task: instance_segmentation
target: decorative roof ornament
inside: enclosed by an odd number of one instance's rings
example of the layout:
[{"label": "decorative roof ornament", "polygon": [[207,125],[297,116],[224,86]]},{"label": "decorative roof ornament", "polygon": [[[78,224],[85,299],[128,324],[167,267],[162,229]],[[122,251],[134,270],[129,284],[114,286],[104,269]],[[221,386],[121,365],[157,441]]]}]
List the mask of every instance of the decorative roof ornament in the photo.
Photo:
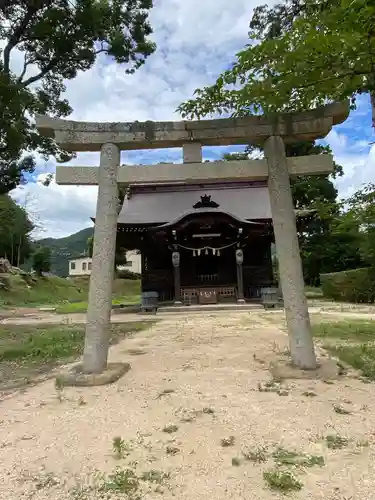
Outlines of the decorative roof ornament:
[{"label": "decorative roof ornament", "polygon": [[207,208],[218,208],[220,205],[211,199],[211,195],[203,195],[202,197],[201,195],[201,200],[194,204],[193,207],[194,209]]}]

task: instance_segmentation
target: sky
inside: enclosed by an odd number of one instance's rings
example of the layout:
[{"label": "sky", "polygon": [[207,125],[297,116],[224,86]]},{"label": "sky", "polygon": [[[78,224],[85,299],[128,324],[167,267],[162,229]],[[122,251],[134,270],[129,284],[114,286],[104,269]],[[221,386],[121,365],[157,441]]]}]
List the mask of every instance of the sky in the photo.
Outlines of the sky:
[{"label": "sky", "polygon": [[[69,119],[93,121],[178,120],[182,118],[175,111],[178,105],[185,100],[191,98],[195,89],[213,83],[221,72],[230,66],[235,54],[248,42],[247,34],[253,8],[259,3],[255,0],[188,0],[157,0],[150,16],[151,23],[154,31],[152,38],[157,44],[157,50],[134,75],[126,75],[123,68],[106,57],[101,57],[90,71],[79,74],[75,80],[67,82],[66,97],[74,110]],[[97,188],[84,186],[59,186],[53,183],[48,187],[41,186],[41,181],[48,172],[55,172],[55,163],[52,157],[48,162],[38,161],[36,172],[26,185],[17,188],[11,193],[15,200],[27,208],[38,227],[35,237],[64,237],[90,225],[90,217],[95,216],[97,193]],[[366,182],[375,182],[375,145],[369,145],[375,138],[372,128],[369,97],[359,96],[357,109],[351,113],[346,122],[334,128],[323,142],[331,146],[336,162],[343,166],[345,175],[336,182],[341,198],[349,195]],[[182,150],[177,148],[170,150],[155,150],[122,152],[121,163],[134,164],[151,164],[163,161],[178,162],[182,160]],[[204,159],[220,159],[223,153],[244,150],[241,146],[224,148],[203,148]],[[81,153],[70,165],[98,165],[100,156],[96,153]],[[15,53],[12,63],[16,71],[22,61],[21,54]]]}]

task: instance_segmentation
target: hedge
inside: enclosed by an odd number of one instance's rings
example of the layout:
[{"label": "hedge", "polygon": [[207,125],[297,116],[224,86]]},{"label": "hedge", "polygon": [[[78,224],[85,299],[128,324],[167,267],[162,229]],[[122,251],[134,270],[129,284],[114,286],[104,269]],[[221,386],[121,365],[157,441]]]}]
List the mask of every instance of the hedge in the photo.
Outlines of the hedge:
[{"label": "hedge", "polygon": [[133,272],[127,269],[119,269],[116,271],[116,275],[118,279],[137,280],[139,280],[141,277],[142,276],[138,273]]},{"label": "hedge", "polygon": [[375,268],[361,268],[357,269],[320,275],[321,285],[323,296],[338,301],[358,303],[375,303]]}]

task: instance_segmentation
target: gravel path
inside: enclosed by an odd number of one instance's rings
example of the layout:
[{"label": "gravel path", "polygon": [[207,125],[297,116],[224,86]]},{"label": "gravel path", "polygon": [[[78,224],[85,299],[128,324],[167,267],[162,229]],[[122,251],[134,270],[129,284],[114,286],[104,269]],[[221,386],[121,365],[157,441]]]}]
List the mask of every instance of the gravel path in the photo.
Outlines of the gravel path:
[{"label": "gravel path", "polygon": [[[365,500],[375,498],[375,386],[347,377],[328,385],[322,381],[300,380],[291,382],[279,392],[260,392],[257,386],[270,380],[268,362],[277,358],[287,345],[287,336],[263,314],[253,312],[194,316],[170,317],[112,348],[110,353],[111,361],[130,361],[132,370],[116,384],[103,387],[65,389],[59,402],[53,383],[49,381],[7,398],[0,404],[0,460],[2,472],[0,479],[0,500],[95,500],[104,497],[94,489],[86,494],[84,487],[93,483],[96,472],[112,474],[118,466],[124,469],[130,462],[138,474],[152,470],[157,471],[152,477],[161,479],[161,473],[170,474],[164,485],[141,481],[142,499],[219,500],[259,500],[284,498],[281,494],[270,490],[263,479],[263,472],[276,466],[271,456],[266,463],[258,464],[242,459],[242,451],[254,451],[266,445],[270,453],[279,446],[306,454],[323,456],[326,464],[292,472],[303,484],[302,490],[288,497],[313,500]],[[132,445],[129,456],[120,461],[113,456],[112,441],[117,435]],[[333,450],[327,447],[324,437],[337,434],[350,440],[345,447]],[[335,404],[344,406],[350,414],[338,414],[332,409]],[[222,447],[221,440],[234,436],[232,446]],[[170,424],[178,427],[173,433],[162,432]],[[134,498],[112,492],[108,498]],[[232,465],[232,458],[241,458],[239,467]],[[307,391],[316,393],[315,397],[303,395]]]}]

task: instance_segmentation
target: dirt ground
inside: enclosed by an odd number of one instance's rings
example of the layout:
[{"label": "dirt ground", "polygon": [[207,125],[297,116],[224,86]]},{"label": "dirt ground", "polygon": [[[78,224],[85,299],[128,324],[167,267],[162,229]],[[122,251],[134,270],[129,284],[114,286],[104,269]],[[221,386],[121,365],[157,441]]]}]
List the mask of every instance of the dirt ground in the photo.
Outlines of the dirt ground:
[{"label": "dirt ground", "polygon": [[[279,358],[287,348],[287,337],[278,321],[283,315],[253,311],[242,313],[172,316],[111,348],[110,360],[131,362],[131,370],[118,382],[110,386],[87,388],[66,388],[60,393],[50,380],[6,398],[0,403],[0,500],[59,500],[134,499],[138,497],[116,492],[114,481],[105,494],[96,488],[95,481],[99,474],[110,475],[119,467],[124,470],[128,467],[140,474],[152,471],[147,477],[153,481],[142,481],[139,499],[220,500],[263,500],[283,498],[282,493],[270,490],[263,476],[263,472],[276,468],[272,452],[281,447],[306,455],[323,457],[325,463],[309,467],[292,467],[292,473],[303,485],[301,491],[293,493],[288,497],[315,500],[365,500],[375,498],[375,384],[366,384],[348,375],[330,384],[315,380],[296,380],[285,382],[269,392],[262,390],[270,380],[269,362]],[[112,446],[114,437],[122,437],[124,458],[115,458]],[[344,438],[340,449],[330,449],[325,438],[329,435]],[[243,457],[257,455],[264,446],[268,461],[260,463]],[[347,410],[343,413],[334,411],[336,406]]]}]

